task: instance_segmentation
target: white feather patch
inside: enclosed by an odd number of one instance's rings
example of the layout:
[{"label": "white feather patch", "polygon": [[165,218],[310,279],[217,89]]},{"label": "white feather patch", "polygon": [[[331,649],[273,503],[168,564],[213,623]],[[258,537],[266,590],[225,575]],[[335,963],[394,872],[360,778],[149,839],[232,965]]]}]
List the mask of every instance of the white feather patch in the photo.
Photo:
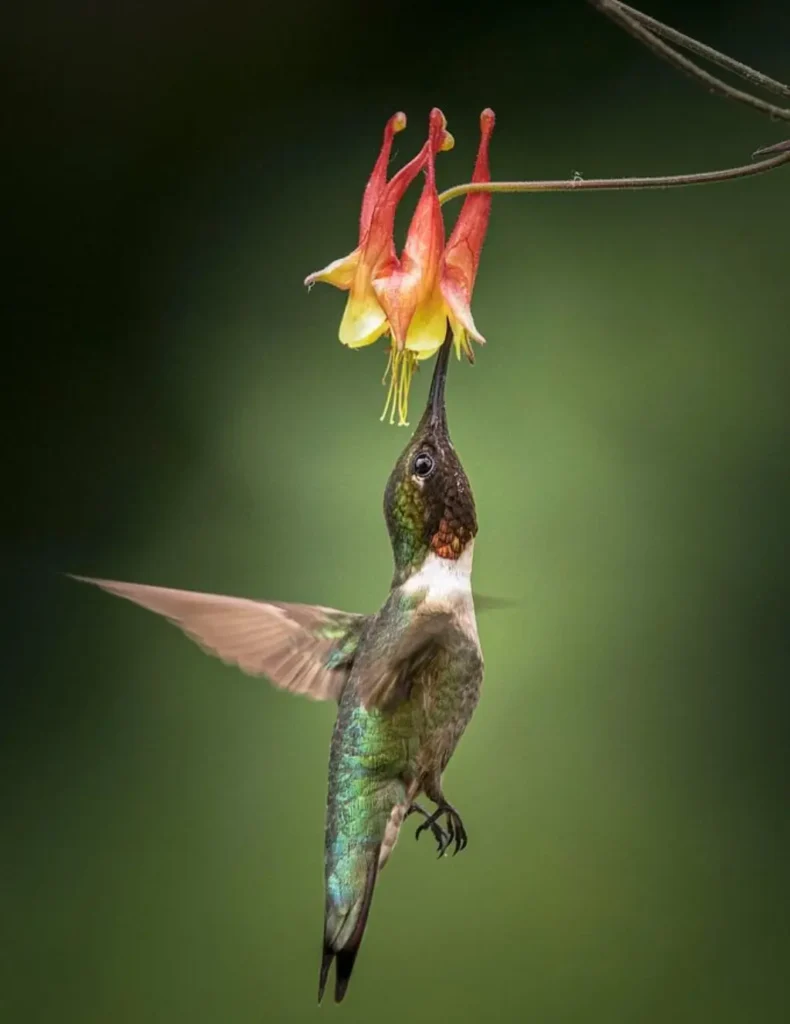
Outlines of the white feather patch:
[{"label": "white feather patch", "polygon": [[443,604],[468,597],[471,601],[471,577],[473,557],[474,540],[470,540],[458,559],[450,559],[442,558],[432,551],[427,556],[421,568],[404,582],[402,588],[404,593],[408,594],[426,590],[426,601],[430,604]]}]

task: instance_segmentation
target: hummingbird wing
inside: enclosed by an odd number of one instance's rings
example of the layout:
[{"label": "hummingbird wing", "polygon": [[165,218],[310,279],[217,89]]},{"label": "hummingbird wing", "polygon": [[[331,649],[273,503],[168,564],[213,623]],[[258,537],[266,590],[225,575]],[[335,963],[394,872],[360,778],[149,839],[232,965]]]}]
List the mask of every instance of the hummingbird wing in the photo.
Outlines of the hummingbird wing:
[{"label": "hummingbird wing", "polygon": [[362,635],[370,617],[319,606],[256,601],[249,599],[77,576],[76,580],[93,584],[110,593],[129,600],[168,619],[207,652],[251,675],[267,677],[276,687],[317,700],[338,699],[346,681]]},{"label": "hummingbird wing", "polygon": [[491,611],[497,611],[516,608],[521,603],[513,599],[484,594],[474,591],[473,594],[474,607],[476,613]]},{"label": "hummingbird wing", "polygon": [[434,611],[415,618],[408,628],[391,634],[387,642],[382,643],[377,655],[359,666],[356,681],[357,691],[364,706],[369,709],[391,710],[408,697],[413,677],[419,672],[421,667],[440,649],[456,642],[456,631],[453,627],[453,616],[450,612]]}]

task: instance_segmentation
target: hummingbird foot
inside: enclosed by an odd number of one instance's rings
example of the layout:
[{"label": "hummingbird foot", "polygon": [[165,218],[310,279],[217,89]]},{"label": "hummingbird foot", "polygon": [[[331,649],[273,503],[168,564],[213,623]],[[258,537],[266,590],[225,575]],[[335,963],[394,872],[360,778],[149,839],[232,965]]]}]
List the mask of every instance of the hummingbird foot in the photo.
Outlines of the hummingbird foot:
[{"label": "hummingbird foot", "polygon": [[[454,855],[467,846],[468,836],[462,820],[456,809],[447,803],[442,803],[430,816],[421,808],[417,808],[427,819],[418,827],[415,838],[418,839],[423,831],[431,829],[439,844],[439,857],[441,857],[453,842],[455,844]],[[438,824],[443,815],[446,819],[446,830],[442,829]],[[436,829],[442,833],[443,839],[438,839]]]},{"label": "hummingbird foot", "polygon": [[423,816],[426,820],[424,824],[419,826],[415,834],[415,838],[419,839],[421,832],[426,829],[429,829],[437,842],[437,848],[441,857],[451,842],[452,838],[449,832],[445,831],[438,822],[436,815],[432,815],[427,810],[417,803],[412,803],[405,815],[407,817],[414,813],[418,813]]}]

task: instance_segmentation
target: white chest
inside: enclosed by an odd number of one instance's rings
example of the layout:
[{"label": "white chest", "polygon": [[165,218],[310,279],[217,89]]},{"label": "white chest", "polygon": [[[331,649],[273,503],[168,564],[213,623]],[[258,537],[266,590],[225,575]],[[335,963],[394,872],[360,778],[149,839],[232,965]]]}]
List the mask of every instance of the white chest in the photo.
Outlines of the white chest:
[{"label": "white chest", "polygon": [[433,552],[429,553],[419,571],[413,575],[402,585],[404,594],[412,594],[420,591],[425,592],[425,600],[428,605],[462,602],[467,598],[471,602],[472,597],[471,580],[474,541],[470,541],[458,559],[448,559],[440,557]]},{"label": "white chest", "polygon": [[428,555],[421,569],[407,580],[402,586],[403,593],[408,595],[420,592],[424,595],[420,607],[422,613],[450,612],[453,616],[457,626],[465,633],[477,641],[477,628],[472,594],[471,577],[474,541],[471,541],[457,560],[445,559],[432,552]]}]

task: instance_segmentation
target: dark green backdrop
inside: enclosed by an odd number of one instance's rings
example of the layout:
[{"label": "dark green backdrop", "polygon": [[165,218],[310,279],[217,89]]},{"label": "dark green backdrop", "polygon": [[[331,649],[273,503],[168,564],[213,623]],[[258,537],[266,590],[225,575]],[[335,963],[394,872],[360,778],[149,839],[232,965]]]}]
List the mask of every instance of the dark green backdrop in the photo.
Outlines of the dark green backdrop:
[{"label": "dark green backdrop", "polygon": [[[314,1007],[321,929],[325,767],[333,710],[283,696],[210,660],[153,616],[57,577],[62,570],[370,611],[384,597],[391,561],[380,509],[385,478],[408,433],[379,424],[384,346],[352,354],[335,341],[344,297],[325,287],[306,295],[302,277],[353,247],[360,194],[387,116],[400,107],[412,118],[399,158],[417,149],[430,105],[445,109],[458,146],[439,163],[444,187],[469,177],[482,106],[499,114],[491,155],[497,177],[659,173],[725,166],[782,137],[782,128],[709,95],[651,57],[583,4],[246,5],[238,2],[99,4],[37,2],[4,17],[0,53],[8,115],[4,138],[6,292],[3,539],[7,572],[0,770],[4,789],[0,851],[0,1017],[11,1024],[206,1024],[307,1021],[341,1012],[346,1022],[778,1022],[788,1019],[788,773],[790,348],[790,173],[679,193],[497,197],[475,297],[476,320],[490,341],[474,368],[452,364],[449,420],[479,503],[476,588],[517,602],[479,621],[488,666],[483,703],[446,777],[472,836],[467,852],[443,863],[406,834],[382,880],[354,981],[342,1010]],[[790,13],[784,3],[656,3],[651,11],[786,80],[790,78]]]}]

